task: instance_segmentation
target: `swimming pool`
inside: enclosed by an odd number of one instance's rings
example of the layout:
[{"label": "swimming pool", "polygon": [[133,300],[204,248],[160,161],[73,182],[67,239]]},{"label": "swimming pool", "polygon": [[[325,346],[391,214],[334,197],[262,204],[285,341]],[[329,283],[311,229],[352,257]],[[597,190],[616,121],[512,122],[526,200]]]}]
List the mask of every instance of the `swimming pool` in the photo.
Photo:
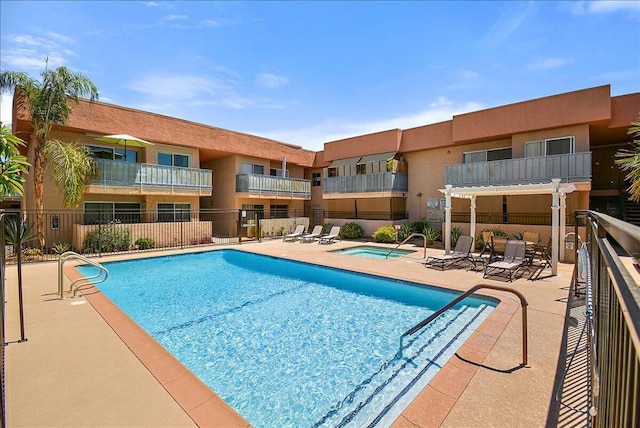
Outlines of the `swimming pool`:
[{"label": "swimming pool", "polygon": [[[108,263],[110,278],[99,289],[255,427],[362,426],[389,425],[492,310],[496,302],[487,299],[470,298],[414,336],[399,340],[402,333],[454,298],[457,294],[439,289],[319,266],[229,250]],[[80,267],[81,273],[88,275],[92,268]]]},{"label": "swimming pool", "polygon": [[376,259],[390,259],[413,253],[416,251],[372,246],[363,245],[354,247],[330,251],[336,253]]}]

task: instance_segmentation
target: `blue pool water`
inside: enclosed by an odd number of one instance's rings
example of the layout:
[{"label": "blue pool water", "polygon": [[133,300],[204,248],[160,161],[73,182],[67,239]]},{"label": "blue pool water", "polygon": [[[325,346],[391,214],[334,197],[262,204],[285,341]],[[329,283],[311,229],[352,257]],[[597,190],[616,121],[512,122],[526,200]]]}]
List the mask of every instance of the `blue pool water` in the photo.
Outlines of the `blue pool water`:
[{"label": "blue pool water", "polygon": [[415,252],[411,250],[394,249],[391,253],[392,248],[388,248],[371,246],[357,246],[338,250],[331,251],[334,253],[344,254],[368,258],[379,259],[395,258]]},{"label": "blue pool water", "polygon": [[[106,295],[255,427],[364,426],[388,426],[491,311],[495,303],[489,299],[471,298],[439,318],[416,335],[401,339],[402,333],[453,299],[456,294],[440,289],[314,265],[229,250],[105,263],[110,273],[109,280],[99,286]],[[87,276],[94,268],[80,267],[81,272]]]}]

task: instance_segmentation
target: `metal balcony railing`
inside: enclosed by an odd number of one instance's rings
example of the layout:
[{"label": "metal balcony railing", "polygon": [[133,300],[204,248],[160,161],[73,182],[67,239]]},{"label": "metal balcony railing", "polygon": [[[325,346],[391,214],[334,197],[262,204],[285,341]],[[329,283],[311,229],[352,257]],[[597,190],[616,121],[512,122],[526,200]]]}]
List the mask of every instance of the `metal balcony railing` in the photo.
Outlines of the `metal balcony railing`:
[{"label": "metal balcony railing", "polygon": [[564,154],[548,156],[534,157],[451,165],[445,165],[445,184],[462,187],[468,186],[508,185],[549,182],[554,178],[560,178],[562,182],[591,181],[591,152],[579,152],[581,153]]},{"label": "metal balcony railing", "polygon": [[91,180],[91,185],[116,186],[153,187],[194,189],[211,193],[212,187],[212,175],[210,170],[202,169],[177,167],[142,163],[135,163],[102,159],[97,159],[98,169],[98,177]]},{"label": "metal balcony railing", "polygon": [[386,192],[391,191],[404,192],[408,192],[408,175],[403,173],[397,173],[388,172],[384,173],[362,174],[348,176],[328,177],[323,179],[323,194],[334,193],[355,193],[378,192]]},{"label": "metal balcony railing", "polygon": [[311,199],[311,181],[304,179],[255,174],[238,174],[236,177],[236,192],[241,193],[250,193],[262,196],[277,197],[291,197],[307,199]]}]

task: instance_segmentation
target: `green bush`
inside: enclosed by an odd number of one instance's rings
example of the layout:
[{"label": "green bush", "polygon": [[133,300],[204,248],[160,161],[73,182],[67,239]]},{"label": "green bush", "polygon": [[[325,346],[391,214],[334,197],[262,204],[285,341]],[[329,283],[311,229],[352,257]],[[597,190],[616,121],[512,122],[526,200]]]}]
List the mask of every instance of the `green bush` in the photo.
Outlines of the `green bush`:
[{"label": "green bush", "polygon": [[353,222],[349,223],[345,223],[341,228],[340,234],[342,238],[351,239],[356,239],[361,238],[364,234],[364,230],[360,224]]},{"label": "green bush", "polygon": [[455,248],[459,238],[463,233],[462,229],[458,227],[455,227],[451,229],[451,248]]},{"label": "green bush", "polygon": [[56,254],[60,255],[66,252],[71,250],[71,244],[65,242],[61,242],[59,243],[55,243],[52,247],[53,252]]},{"label": "green bush", "polygon": [[333,226],[333,224],[329,223],[325,223],[324,225],[323,223],[322,232],[320,233],[324,234],[328,234]]},{"label": "green bush", "polygon": [[394,226],[388,225],[390,226],[384,226],[380,227],[373,233],[372,237],[374,242],[385,243],[396,243],[396,231]]},{"label": "green bush", "polygon": [[439,239],[441,235],[441,232],[437,229],[427,224],[424,228],[422,233],[426,236],[427,245],[431,245],[435,241]]},{"label": "green bush", "polygon": [[125,251],[129,249],[131,244],[131,231],[125,227],[113,224],[109,224],[100,227],[88,233],[85,237],[83,244],[83,250],[85,253],[90,252],[108,252]]},{"label": "green bush", "polygon": [[421,220],[411,223],[412,230],[415,232],[422,233],[423,231],[428,225],[426,218],[422,218]]},{"label": "green bush", "polygon": [[407,238],[413,233],[415,233],[415,230],[413,224],[402,224],[400,227],[398,239],[402,241],[403,240]]},{"label": "green bush", "polygon": [[135,245],[141,250],[151,249],[156,247],[156,243],[154,239],[150,238],[139,238],[135,241]]}]

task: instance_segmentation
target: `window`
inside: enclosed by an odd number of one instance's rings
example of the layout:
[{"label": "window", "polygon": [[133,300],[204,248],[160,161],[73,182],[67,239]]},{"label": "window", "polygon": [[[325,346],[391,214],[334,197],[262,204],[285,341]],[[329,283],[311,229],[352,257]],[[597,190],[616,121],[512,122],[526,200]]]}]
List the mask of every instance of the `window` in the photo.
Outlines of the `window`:
[{"label": "window", "polygon": [[270,210],[271,218],[288,218],[288,206],[286,205],[270,205]]},{"label": "window", "polygon": [[189,156],[180,154],[163,153],[159,152],[157,155],[157,161],[158,165],[172,166],[179,167],[189,167]]},{"label": "window", "polygon": [[362,163],[364,164],[357,164],[356,167],[356,174],[366,174],[366,164]]},{"label": "window", "polygon": [[510,159],[512,158],[512,147],[505,147],[507,148],[502,148],[468,152],[463,152],[463,163],[468,163],[483,162]]},{"label": "window", "polygon": [[337,177],[338,175],[338,168],[328,168],[328,177]]},{"label": "window", "polygon": [[98,224],[119,223],[141,223],[141,217],[140,203],[105,202],[84,202],[84,224]]},{"label": "window", "polygon": [[312,186],[317,187],[317,186],[321,186],[321,173],[312,173]]},{"label": "window", "polygon": [[251,174],[264,175],[264,166],[259,164],[257,164],[243,163],[241,173],[244,174]]},{"label": "window", "polygon": [[551,156],[552,155],[565,154],[574,153],[575,149],[574,138],[573,136],[564,137],[528,142],[525,143],[525,157]]},{"label": "window", "polygon": [[[99,146],[88,145],[86,146],[96,159],[101,159],[114,160],[125,161],[125,152],[124,148],[103,147]],[[132,163],[137,163],[137,152],[134,150],[130,150],[126,149],[126,161]]]},{"label": "window", "polygon": [[158,222],[189,222],[191,217],[190,208],[190,204],[170,203],[158,203],[157,207],[158,209]]},{"label": "window", "polygon": [[[282,170],[283,169],[277,169],[271,168],[270,171],[270,175],[273,176],[279,177],[283,177]],[[288,171],[285,171],[285,173],[284,177],[288,177]]]}]

